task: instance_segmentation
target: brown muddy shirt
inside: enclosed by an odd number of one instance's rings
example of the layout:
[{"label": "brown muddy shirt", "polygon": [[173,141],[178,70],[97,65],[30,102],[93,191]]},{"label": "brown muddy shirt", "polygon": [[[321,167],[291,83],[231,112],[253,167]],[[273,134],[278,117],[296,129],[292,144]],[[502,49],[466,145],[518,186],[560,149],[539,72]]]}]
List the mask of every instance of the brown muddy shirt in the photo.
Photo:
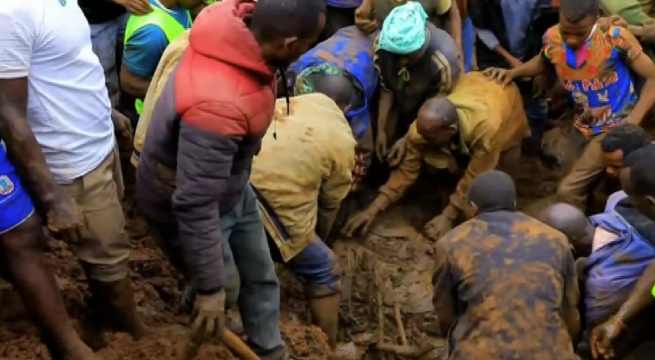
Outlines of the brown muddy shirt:
[{"label": "brown muddy shirt", "polygon": [[565,235],[520,212],[499,211],[490,213],[484,213],[454,229],[437,243],[438,270],[435,274],[435,307],[440,308],[445,303],[454,304],[456,322],[450,333],[450,359],[492,360],[497,359],[567,360],[577,358],[573,351],[572,342],[562,315],[566,309],[574,312],[579,299],[574,260]]},{"label": "brown muddy shirt", "polygon": [[418,177],[424,162],[436,169],[451,169],[455,153],[470,158],[467,168],[457,185],[456,191],[451,195],[448,207],[444,210],[449,216],[457,217],[467,205],[466,197],[471,184],[478,175],[496,168],[503,153],[517,147],[528,133],[527,117],[523,109],[521,95],[517,87],[513,85],[504,87],[478,72],[471,72],[461,76],[456,86],[448,98],[455,106],[458,114],[459,138],[453,146],[446,149],[429,143],[418,133],[416,122],[411,125],[406,138],[406,153],[401,163],[391,174],[386,184],[380,188],[380,193],[385,195],[391,203],[401,198]]}]

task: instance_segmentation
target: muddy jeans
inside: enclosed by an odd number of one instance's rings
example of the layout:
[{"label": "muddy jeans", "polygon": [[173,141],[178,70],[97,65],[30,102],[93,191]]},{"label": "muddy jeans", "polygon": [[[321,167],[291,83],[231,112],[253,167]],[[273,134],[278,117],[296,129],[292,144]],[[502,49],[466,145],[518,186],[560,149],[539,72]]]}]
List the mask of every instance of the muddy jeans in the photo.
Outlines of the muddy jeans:
[{"label": "muddy jeans", "polygon": [[557,200],[569,203],[581,209],[586,209],[587,200],[593,184],[605,172],[605,167],[601,145],[602,141],[606,135],[598,135],[591,139],[585,147],[582,155],[578,158],[569,172],[559,184],[557,192]]},{"label": "muddy jeans", "polygon": [[98,57],[105,73],[106,85],[113,108],[117,105],[119,93],[119,84],[116,49],[118,42],[118,33],[124,21],[124,17],[122,16],[113,20],[103,23],[90,25],[92,46],[94,52]]},{"label": "muddy jeans", "polygon": [[[272,350],[283,345],[279,328],[280,308],[280,292],[278,280],[270,253],[264,228],[258,211],[255,194],[249,184],[243,191],[242,198],[232,210],[220,218],[223,237],[227,243],[223,245],[224,259],[225,290],[228,296],[238,294],[238,302],[244,327],[250,343],[260,350]],[[177,231],[175,224],[159,224],[151,222],[155,237],[161,242],[165,250],[175,264],[183,268],[179,240],[175,235]]]},{"label": "muddy jeans", "polygon": [[103,282],[113,282],[125,278],[128,274],[128,261],[130,253],[129,238],[125,228],[125,219],[120,200],[123,189],[120,166],[116,150],[114,150],[97,168],[69,184],[61,185],[62,189],[73,198],[81,212],[83,221],[82,240],[75,250],[87,273],[92,279]]}]

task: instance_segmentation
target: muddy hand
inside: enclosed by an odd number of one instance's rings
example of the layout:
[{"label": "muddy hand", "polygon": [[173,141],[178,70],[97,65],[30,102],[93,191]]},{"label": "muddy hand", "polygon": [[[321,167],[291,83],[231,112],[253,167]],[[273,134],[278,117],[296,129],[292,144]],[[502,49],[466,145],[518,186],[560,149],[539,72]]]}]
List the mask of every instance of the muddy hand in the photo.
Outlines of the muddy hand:
[{"label": "muddy hand", "polygon": [[112,118],[117,138],[119,149],[122,151],[131,151],[133,147],[132,126],[131,122],[129,118],[123,114],[115,110],[112,110]]},{"label": "muddy hand", "polygon": [[449,231],[452,229],[454,221],[445,215],[442,214],[436,217],[429,222],[425,226],[424,231],[427,236],[434,241],[438,241],[442,237]]},{"label": "muddy hand", "polygon": [[46,205],[47,209],[46,213],[48,230],[54,234],[63,238],[64,241],[73,244],[79,244],[82,239],[82,232],[83,224],[82,215],[77,205],[71,197],[62,193],[55,198],[50,204]]},{"label": "muddy hand", "polygon": [[370,227],[378,214],[370,208],[360,212],[348,221],[342,232],[345,236],[349,237],[360,236],[364,235],[369,231]]},{"label": "muddy hand", "polygon": [[493,80],[498,82],[504,86],[508,85],[513,81],[513,77],[510,70],[499,68],[489,68],[483,71],[484,75]]},{"label": "muddy hand", "polygon": [[406,152],[406,141],[404,137],[396,142],[392,147],[387,157],[387,161],[390,167],[395,168],[401,163],[405,156]]},{"label": "muddy hand", "polygon": [[150,13],[152,9],[148,0],[112,0],[116,3],[124,7],[131,13],[135,15],[144,15]]},{"label": "muddy hand", "polygon": [[600,29],[604,32],[608,31],[610,27],[615,26],[626,28],[629,28],[630,25],[628,23],[625,19],[618,15],[611,15],[613,16],[599,18],[597,23]]},{"label": "muddy hand", "polygon": [[222,290],[210,295],[197,295],[194,303],[192,329],[193,338],[201,343],[208,339],[222,336],[225,324],[225,303],[226,295],[224,290]]},{"label": "muddy hand", "polygon": [[594,359],[603,359],[607,360],[615,358],[615,355],[613,345],[620,335],[625,327],[621,322],[613,317],[609,320],[593,329],[590,342],[591,344],[592,355]]}]

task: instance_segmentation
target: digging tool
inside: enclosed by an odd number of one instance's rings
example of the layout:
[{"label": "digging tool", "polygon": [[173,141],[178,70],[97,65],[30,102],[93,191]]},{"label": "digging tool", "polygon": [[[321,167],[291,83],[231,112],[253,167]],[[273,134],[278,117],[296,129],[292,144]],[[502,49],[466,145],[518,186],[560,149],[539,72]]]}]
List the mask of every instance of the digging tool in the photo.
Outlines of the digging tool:
[{"label": "digging tool", "polygon": [[[237,335],[229,329],[225,329],[223,333],[222,340],[225,345],[236,355],[243,360],[261,360],[244,341]],[[199,351],[203,343],[193,336],[191,336],[187,345],[179,360],[191,360],[195,358]]]},{"label": "digging tool", "polygon": [[423,346],[423,347],[407,345],[399,345],[383,343],[379,343],[374,347],[380,351],[400,356],[412,358],[418,358],[426,354],[430,351],[435,348],[431,346]]}]

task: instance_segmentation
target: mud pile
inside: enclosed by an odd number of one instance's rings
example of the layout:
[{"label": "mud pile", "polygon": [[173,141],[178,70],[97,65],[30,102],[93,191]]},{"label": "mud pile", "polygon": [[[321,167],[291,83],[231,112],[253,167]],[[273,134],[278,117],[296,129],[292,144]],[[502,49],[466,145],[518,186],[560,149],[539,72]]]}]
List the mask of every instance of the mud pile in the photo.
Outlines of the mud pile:
[{"label": "mud pile", "polygon": [[[340,340],[344,345],[338,359],[401,359],[412,358],[436,360],[444,358],[446,347],[439,331],[432,309],[433,243],[421,236],[418,230],[443,207],[456,182],[444,182],[428,175],[422,177],[401,203],[381,216],[366,239],[339,239],[332,245],[344,269]],[[130,264],[138,309],[155,333],[137,342],[122,334],[113,334],[109,346],[99,354],[106,360],[174,360],[187,343],[188,335],[185,327],[187,319],[181,309],[177,274],[147,236],[134,241]],[[310,325],[310,318],[302,292],[302,284],[281,267],[279,272],[282,284],[282,329],[284,338],[294,360],[328,360],[327,338],[319,329]],[[46,349],[39,341],[36,330],[28,321],[18,299],[9,286],[0,286],[0,359],[24,360],[49,359]],[[84,274],[67,245],[53,240],[49,242],[48,260],[52,266],[69,312],[76,321],[84,313],[87,290]],[[544,206],[538,199],[552,193],[559,174],[549,174],[532,160],[525,163],[517,182],[522,197],[521,206],[528,209],[534,205]],[[218,343],[203,346],[197,359],[236,359],[225,347]],[[559,150],[560,143],[550,147]]]}]

